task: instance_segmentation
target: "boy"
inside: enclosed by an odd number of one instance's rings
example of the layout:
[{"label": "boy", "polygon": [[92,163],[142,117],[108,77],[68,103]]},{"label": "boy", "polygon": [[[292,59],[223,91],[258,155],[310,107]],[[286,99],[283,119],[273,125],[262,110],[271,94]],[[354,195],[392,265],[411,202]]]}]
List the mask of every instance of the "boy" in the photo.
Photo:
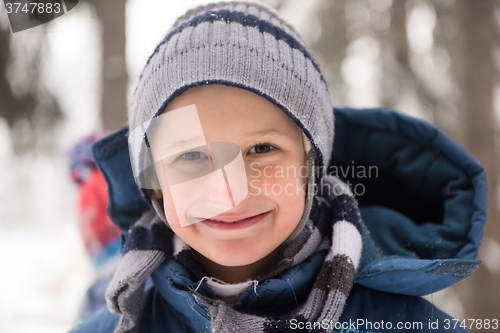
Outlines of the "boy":
[{"label": "boy", "polygon": [[[115,162],[123,150],[124,129],[94,147],[94,157],[108,180],[111,216],[126,232],[122,260],[106,294],[109,310],[103,308],[74,332],[341,332],[424,331],[464,331],[450,323],[451,318],[417,296],[443,288],[471,274],[476,267],[477,239],[468,242],[472,225],[479,229],[484,222],[484,172],[468,154],[445,145],[455,145],[430,128],[389,112],[376,112],[357,119],[355,111],[337,111],[335,147],[332,105],[327,86],[317,64],[295,31],[270,9],[254,3],[230,2],[198,7],[181,16],[148,61],[134,93],[129,120],[128,148],[132,171]],[[368,185],[361,214],[350,188],[327,171],[350,164],[381,166],[381,179],[362,179]],[[116,209],[133,190],[127,185],[131,173],[148,207],[137,206],[141,216],[130,223],[132,204],[127,205],[123,216]],[[386,116],[374,126],[365,120]],[[355,178],[355,173],[343,172],[343,179]],[[143,288],[150,275],[154,286]],[[448,179],[443,170],[455,173]],[[426,137],[443,139],[436,143]],[[412,162],[426,160],[416,167]],[[400,136],[394,134],[399,125]]]}]

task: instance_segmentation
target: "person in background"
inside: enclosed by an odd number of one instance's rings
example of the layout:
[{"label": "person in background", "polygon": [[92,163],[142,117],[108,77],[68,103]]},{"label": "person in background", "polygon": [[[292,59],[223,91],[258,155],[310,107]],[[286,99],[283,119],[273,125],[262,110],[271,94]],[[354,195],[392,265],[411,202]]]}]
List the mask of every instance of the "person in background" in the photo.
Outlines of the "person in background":
[{"label": "person in background", "polygon": [[121,246],[121,232],[111,221],[106,210],[108,204],[106,183],[102,174],[93,161],[90,148],[93,143],[104,136],[104,133],[95,133],[84,138],[69,150],[70,177],[78,187],[78,224],[85,248],[92,261],[97,276],[96,280],[87,291],[78,314],[78,321],[85,319],[97,309],[105,304],[105,292],[119,261]]}]

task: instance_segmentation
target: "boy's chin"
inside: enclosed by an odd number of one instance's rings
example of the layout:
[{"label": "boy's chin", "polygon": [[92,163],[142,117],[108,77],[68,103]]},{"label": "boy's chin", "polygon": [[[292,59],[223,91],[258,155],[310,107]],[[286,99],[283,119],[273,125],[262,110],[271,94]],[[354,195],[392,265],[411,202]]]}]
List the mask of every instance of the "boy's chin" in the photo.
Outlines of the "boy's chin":
[{"label": "boy's chin", "polygon": [[261,259],[256,259],[258,260],[249,260],[233,261],[235,260],[221,261],[217,262],[220,266],[231,267],[243,267],[251,265],[259,261]]},{"label": "boy's chin", "polygon": [[209,259],[221,266],[232,267],[240,267],[255,264],[262,261],[267,261],[272,255],[276,249],[264,249],[257,246],[253,248],[249,246],[244,248],[234,249],[230,251],[227,250],[223,251],[214,251]]},{"label": "boy's chin", "polygon": [[217,255],[211,260],[218,264],[222,266],[231,267],[236,267],[247,266],[253,264],[257,262],[265,257],[265,255],[251,255],[245,254],[233,256],[225,254],[221,255]]}]

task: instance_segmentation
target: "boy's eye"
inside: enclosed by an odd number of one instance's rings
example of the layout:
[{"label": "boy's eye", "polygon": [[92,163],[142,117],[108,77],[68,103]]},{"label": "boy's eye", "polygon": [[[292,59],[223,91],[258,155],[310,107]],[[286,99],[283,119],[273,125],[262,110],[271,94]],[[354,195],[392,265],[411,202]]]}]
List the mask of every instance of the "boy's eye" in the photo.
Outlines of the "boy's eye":
[{"label": "boy's eye", "polygon": [[208,159],[208,158],[204,153],[195,151],[191,151],[193,152],[187,152],[179,156],[178,159],[180,159],[190,161],[198,160],[203,159]]},{"label": "boy's eye", "polygon": [[272,150],[276,149],[275,147],[269,144],[258,144],[254,146],[248,151],[251,154],[262,154],[270,152]]}]

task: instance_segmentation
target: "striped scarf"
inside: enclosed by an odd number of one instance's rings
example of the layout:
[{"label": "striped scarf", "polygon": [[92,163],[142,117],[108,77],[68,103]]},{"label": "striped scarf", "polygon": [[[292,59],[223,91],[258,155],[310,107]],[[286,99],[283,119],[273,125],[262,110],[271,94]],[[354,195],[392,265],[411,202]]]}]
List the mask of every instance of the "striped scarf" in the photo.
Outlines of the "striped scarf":
[{"label": "striped scarf", "polygon": [[[210,299],[206,296],[193,291],[196,300],[210,315],[212,332],[294,332],[293,327],[304,327],[316,323],[328,323],[329,328],[339,320],[354,280],[355,272],[360,259],[362,245],[361,234],[362,222],[357,203],[348,187],[337,178],[329,176],[324,176],[306,225],[298,236],[285,245],[273,269],[255,278],[259,283],[273,277],[302,262],[317,251],[328,250],[312,288],[304,302],[286,316],[275,318],[243,313],[235,310],[219,299]],[[106,295],[108,306],[111,311],[121,315],[115,333],[139,332],[140,306],[146,280],[156,268],[169,259],[176,260],[187,268],[202,283],[206,274],[194,258],[192,250],[173,233],[158,216],[152,208],[142,216],[129,231],[122,251],[123,255],[118,268],[108,288]],[[316,325],[310,332],[327,332],[321,325]]]}]

